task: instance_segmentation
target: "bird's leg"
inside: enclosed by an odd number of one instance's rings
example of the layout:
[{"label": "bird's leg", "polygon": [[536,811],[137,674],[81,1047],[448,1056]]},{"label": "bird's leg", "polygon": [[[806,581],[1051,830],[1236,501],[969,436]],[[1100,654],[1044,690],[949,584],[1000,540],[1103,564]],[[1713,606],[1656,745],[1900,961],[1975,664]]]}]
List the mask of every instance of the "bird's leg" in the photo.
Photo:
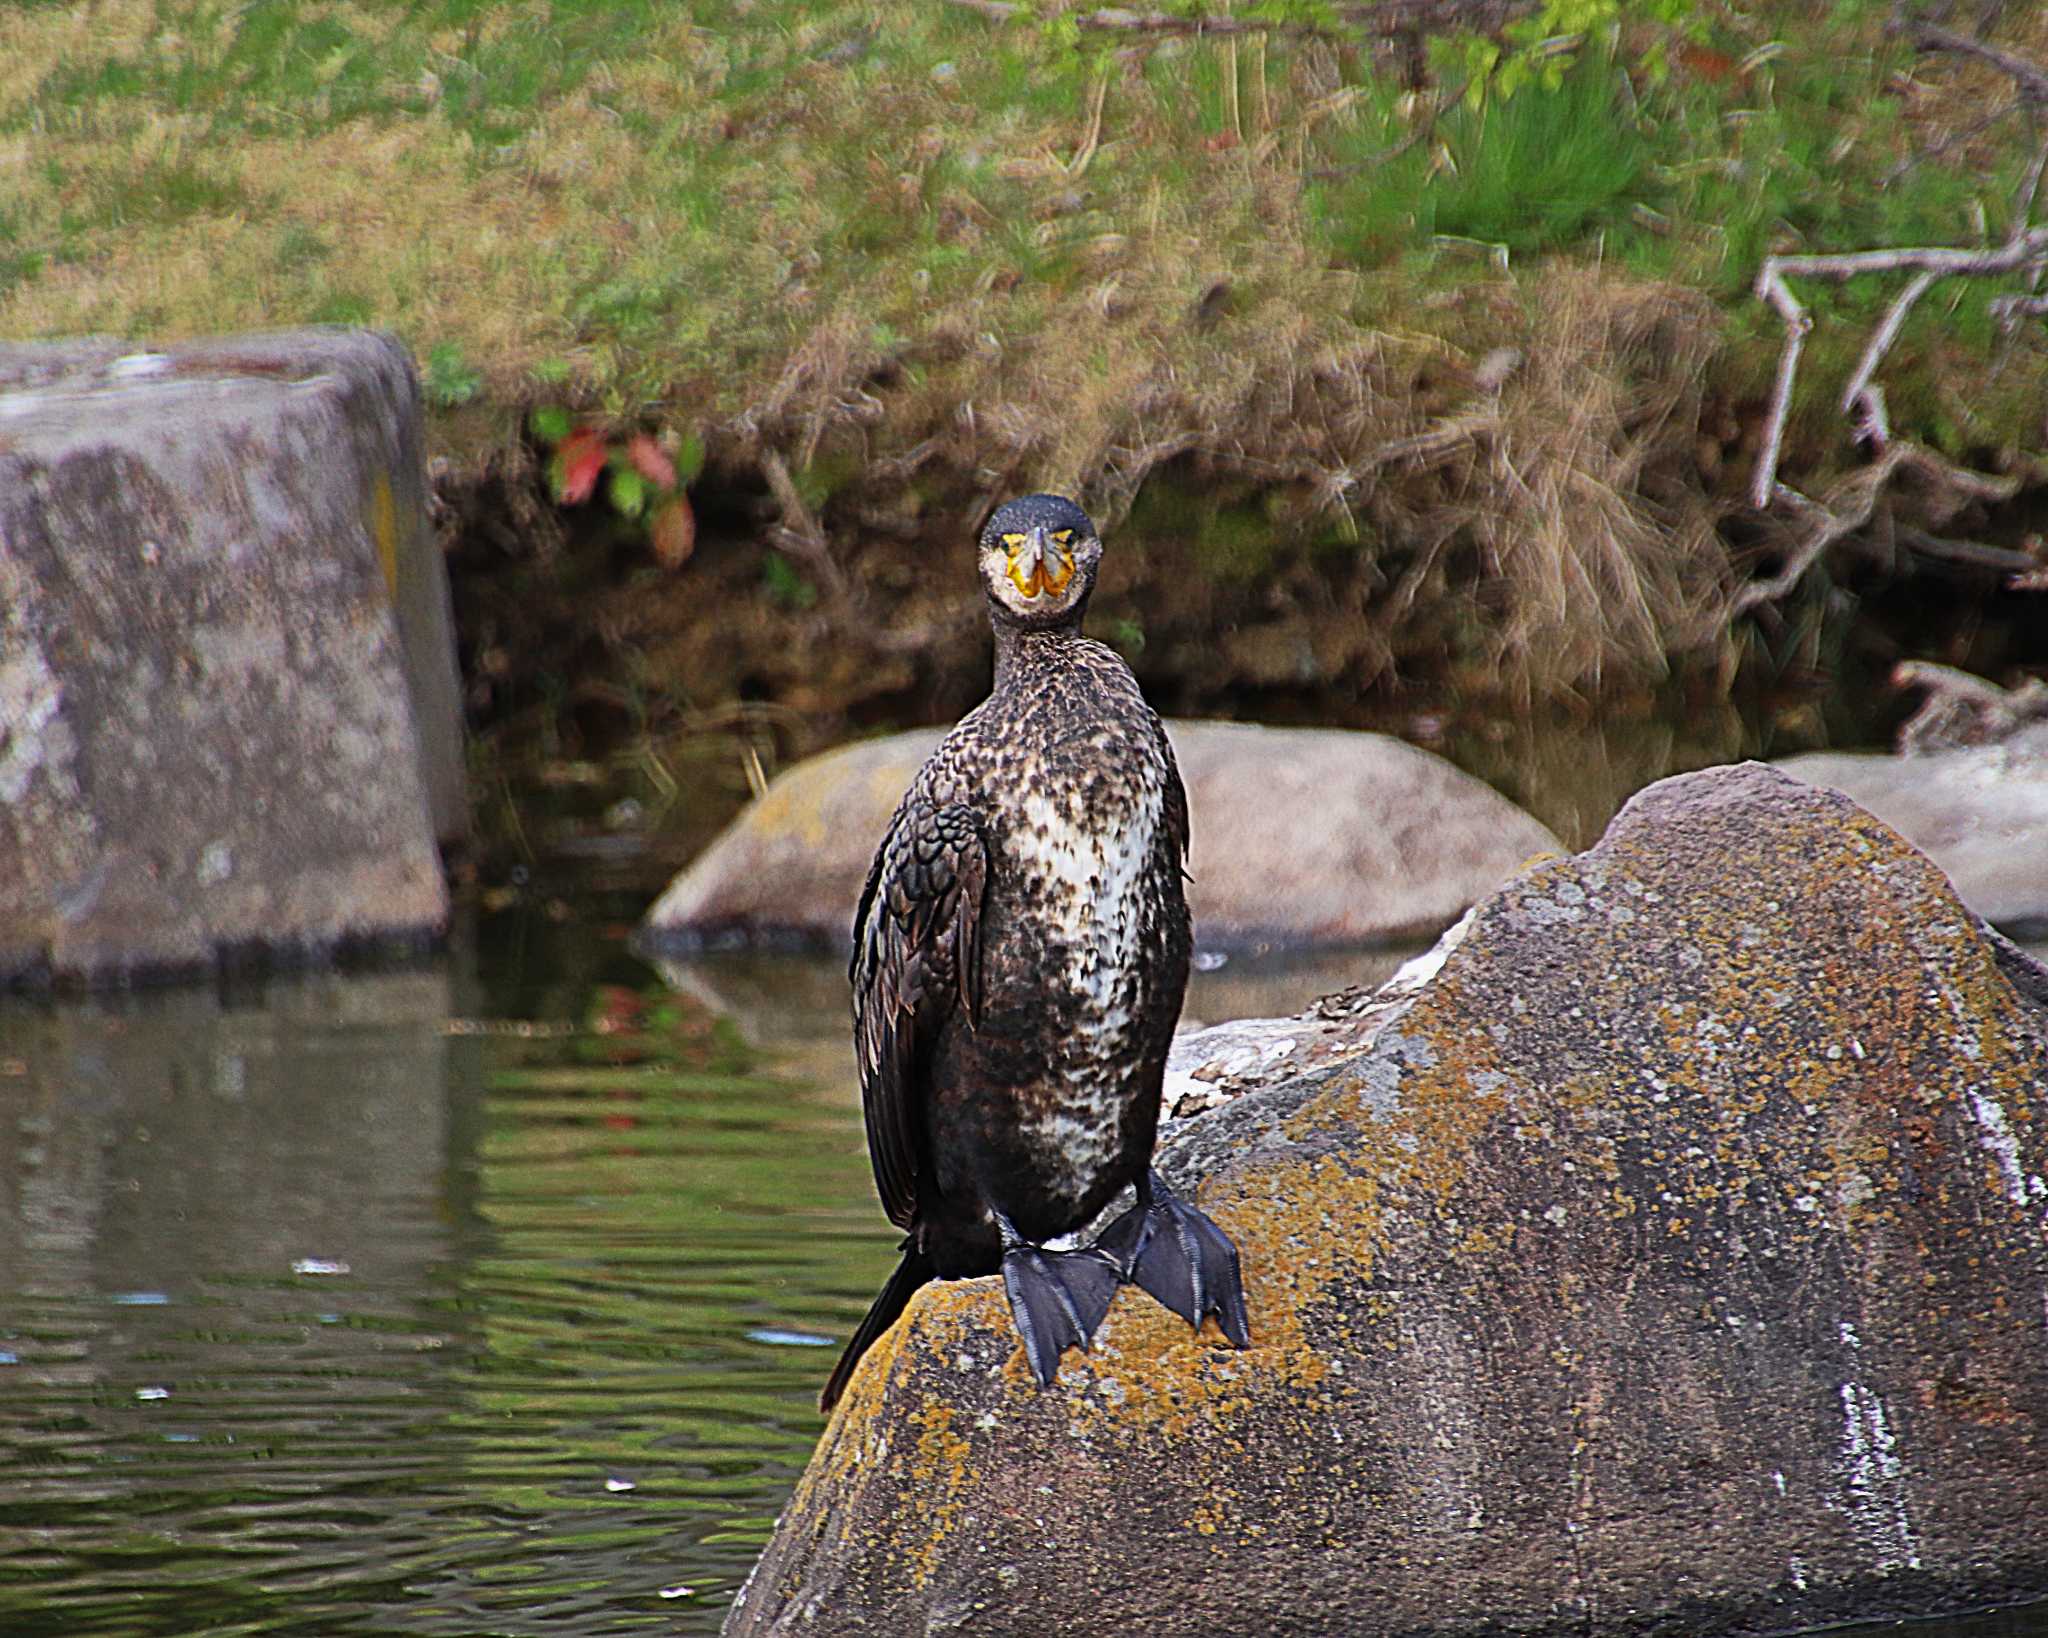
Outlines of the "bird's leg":
[{"label": "bird's leg", "polygon": [[1139,1177],[1135,1186],[1136,1202],[1105,1229],[1095,1242],[1096,1247],[1115,1262],[1124,1283],[1135,1281],[1137,1264],[1159,1225],[1151,1212],[1153,1182],[1156,1175],[1149,1169]]},{"label": "bird's leg", "polygon": [[1137,1183],[1137,1202],[1096,1242],[1117,1264],[1126,1278],[1199,1329],[1205,1316],[1214,1314],[1225,1337],[1240,1349],[1249,1346],[1249,1328],[1237,1249],[1220,1228],[1196,1206],[1179,1201],[1150,1167]]},{"label": "bird's leg", "polygon": [[1070,1345],[1088,1346],[1124,1276],[1117,1263],[1093,1247],[1055,1253],[1024,1239],[1003,1213],[991,1212],[1002,1241],[1001,1269],[1016,1327],[1029,1364],[1041,1388],[1052,1383],[1061,1354]]}]

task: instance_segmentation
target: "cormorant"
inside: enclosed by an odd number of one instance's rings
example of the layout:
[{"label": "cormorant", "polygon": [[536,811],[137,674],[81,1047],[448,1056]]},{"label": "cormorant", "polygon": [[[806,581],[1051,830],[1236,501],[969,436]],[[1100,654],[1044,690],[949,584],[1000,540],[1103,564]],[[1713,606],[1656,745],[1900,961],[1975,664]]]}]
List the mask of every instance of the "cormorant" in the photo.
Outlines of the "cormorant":
[{"label": "cormorant", "polygon": [[[1041,1387],[1050,1383],[1066,1346],[1089,1343],[1120,1283],[1135,1283],[1196,1326],[1211,1313],[1236,1347],[1250,1342],[1236,1248],[1204,1213],[1172,1196],[1151,1168],[1166,1055],[1182,1003],[1193,941],[1181,882],[1188,838],[1187,800],[1163,726],[1120,657],[1080,633],[1102,550],[1094,524],[1070,499],[1037,493],[1001,505],[980,532],[978,562],[995,636],[994,690],[930,755],[897,809],[875,857],[855,918],[851,976],[857,1054],[871,1159],[884,1211],[906,1234],[902,1260],[854,1334],[819,1400],[823,1410],[836,1403],[859,1359],[927,1280],[1001,1273],[1027,1360]],[[1051,1251],[1045,1243],[1084,1228],[1128,1185],[1137,1201],[1089,1247]]]}]

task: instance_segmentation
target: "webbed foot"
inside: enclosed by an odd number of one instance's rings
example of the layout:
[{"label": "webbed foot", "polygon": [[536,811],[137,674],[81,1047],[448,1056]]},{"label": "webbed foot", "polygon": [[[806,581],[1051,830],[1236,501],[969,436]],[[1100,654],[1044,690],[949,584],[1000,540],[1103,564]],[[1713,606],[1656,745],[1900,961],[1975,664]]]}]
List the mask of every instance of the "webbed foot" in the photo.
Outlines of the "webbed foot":
[{"label": "webbed foot", "polygon": [[1148,1170],[1138,1185],[1138,1202],[1102,1235],[1097,1246],[1117,1263],[1127,1281],[1138,1286],[1198,1329],[1206,1316],[1214,1314],[1225,1337],[1239,1349],[1250,1346],[1248,1317],[1242,1286],[1239,1255],[1233,1243],[1205,1213],[1175,1197],[1154,1171]]},{"label": "webbed foot", "polygon": [[1041,1389],[1052,1383],[1061,1353],[1069,1346],[1088,1347],[1124,1277],[1117,1263],[1092,1247],[1055,1253],[1023,1240],[999,1218],[1005,1241],[1001,1269],[1016,1326],[1029,1365]]}]

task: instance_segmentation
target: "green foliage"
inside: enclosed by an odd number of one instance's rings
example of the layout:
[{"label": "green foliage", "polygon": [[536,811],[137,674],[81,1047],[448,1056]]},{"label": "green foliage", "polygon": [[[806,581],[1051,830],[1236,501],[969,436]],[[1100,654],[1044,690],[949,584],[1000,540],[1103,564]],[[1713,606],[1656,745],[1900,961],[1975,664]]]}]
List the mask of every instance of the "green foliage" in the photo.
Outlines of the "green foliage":
[{"label": "green foliage", "polygon": [[376,305],[367,295],[347,290],[335,290],[314,301],[306,315],[309,323],[354,326],[374,324],[377,320]]},{"label": "green foliage", "polygon": [[702,471],[706,452],[701,438],[693,430],[683,436],[674,459],[679,484],[687,485],[695,480]]},{"label": "green foliage", "polygon": [[549,447],[560,445],[569,437],[573,427],[573,421],[567,409],[557,405],[544,405],[533,410],[529,416],[529,428],[535,438]]},{"label": "green foliage", "polygon": [[638,472],[631,469],[614,467],[608,474],[608,497],[615,512],[627,519],[637,519],[645,508],[647,496],[647,484]]},{"label": "green foliage", "polygon": [[[1466,86],[1465,101],[1475,111],[1491,100],[1507,101],[1528,84],[1552,93],[1559,92],[1584,45],[1597,41],[1607,50],[1623,22],[1658,24],[1663,31],[1702,32],[1699,0],[1547,0],[1535,11],[1509,21],[1496,37],[1466,32],[1433,38],[1429,51],[1438,71]],[[1660,31],[1646,48],[1643,66],[1652,82],[1661,82],[1668,71],[1667,34]]]},{"label": "green foliage", "polygon": [[764,553],[762,565],[763,588],[772,601],[784,609],[801,612],[813,606],[817,599],[817,588],[798,572],[781,553],[770,550]]},{"label": "green foliage", "polygon": [[1458,161],[1430,190],[1432,205],[1423,220],[1437,232],[1505,246],[1516,255],[1561,247],[1623,218],[1630,203],[1645,196],[1653,149],[1617,95],[1618,70],[1605,50],[1585,53],[1567,69],[1552,58],[1531,94],[1458,109],[1447,122],[1446,139]]},{"label": "green foliage", "polygon": [[475,399],[482,387],[482,376],[468,363],[460,344],[442,341],[428,350],[422,380],[422,390],[428,402],[435,407],[445,409],[458,407]]}]

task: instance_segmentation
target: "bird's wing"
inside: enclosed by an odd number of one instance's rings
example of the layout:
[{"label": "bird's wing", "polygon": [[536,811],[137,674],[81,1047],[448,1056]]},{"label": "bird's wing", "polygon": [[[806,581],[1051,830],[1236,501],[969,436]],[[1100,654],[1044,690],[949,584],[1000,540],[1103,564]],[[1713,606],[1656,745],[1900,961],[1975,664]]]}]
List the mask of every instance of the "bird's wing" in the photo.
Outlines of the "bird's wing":
[{"label": "bird's wing", "polygon": [[1187,796],[1169,738],[1161,721],[1157,729],[1159,741],[1164,754],[1167,773],[1165,788],[1164,813],[1165,829],[1173,850],[1174,861],[1181,866],[1184,874],[1190,843],[1190,823]]},{"label": "bird's wing", "polygon": [[972,1025],[979,1025],[981,972],[979,924],[987,873],[987,853],[978,817],[965,805],[930,806],[912,794],[898,810],[873,863],[855,920],[851,968],[856,1048],[870,1153],[880,1196],[889,1219],[907,1229],[915,1216],[923,1088],[918,1083],[921,1051],[958,1007]]}]

